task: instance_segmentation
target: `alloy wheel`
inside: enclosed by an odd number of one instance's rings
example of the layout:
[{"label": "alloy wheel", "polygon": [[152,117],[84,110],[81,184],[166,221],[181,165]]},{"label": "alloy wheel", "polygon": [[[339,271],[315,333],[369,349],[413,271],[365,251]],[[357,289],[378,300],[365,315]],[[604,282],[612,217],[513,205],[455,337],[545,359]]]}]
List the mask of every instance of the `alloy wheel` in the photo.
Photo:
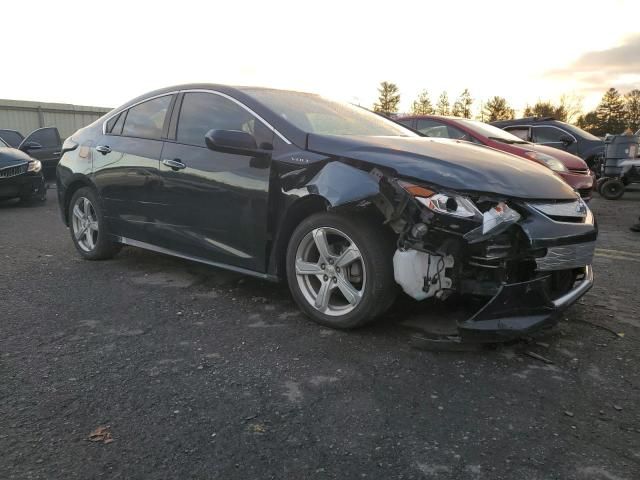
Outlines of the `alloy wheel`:
[{"label": "alloy wheel", "polygon": [[72,214],[72,226],[75,239],[80,248],[87,252],[91,252],[97,245],[99,228],[96,212],[92,204],[88,198],[84,197],[78,197],[73,207]]},{"label": "alloy wheel", "polygon": [[366,269],[361,252],[357,246],[346,234],[335,228],[329,227],[318,227],[307,233],[298,246],[295,259],[295,269],[298,285],[307,302],[320,312],[330,316],[339,316],[347,314],[356,308],[362,299],[366,283]]}]

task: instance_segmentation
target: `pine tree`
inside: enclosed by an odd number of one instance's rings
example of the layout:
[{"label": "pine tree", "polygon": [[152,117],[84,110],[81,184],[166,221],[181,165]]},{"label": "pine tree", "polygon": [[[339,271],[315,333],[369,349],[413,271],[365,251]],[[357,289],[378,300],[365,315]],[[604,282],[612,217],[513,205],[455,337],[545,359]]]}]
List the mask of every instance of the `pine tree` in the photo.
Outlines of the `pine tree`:
[{"label": "pine tree", "polygon": [[567,117],[567,113],[564,105],[555,105],[551,102],[538,100],[533,106],[527,105],[524,110],[523,115],[525,117],[552,117],[557,120],[566,121]]},{"label": "pine tree", "polygon": [[610,88],[603,96],[601,101],[596,110],[598,118],[598,126],[601,134],[620,134],[626,129],[625,115],[625,104],[623,98],[615,88]]},{"label": "pine tree", "polygon": [[434,109],[432,104],[427,90],[423,90],[419,95],[417,99],[412,103],[411,113],[415,115],[429,115],[434,113]]},{"label": "pine tree", "polygon": [[635,132],[640,129],[640,89],[635,89],[625,94],[625,118],[627,126],[633,131]]},{"label": "pine tree", "polygon": [[471,107],[473,100],[468,89],[465,89],[462,93],[456,100],[453,106],[452,115],[458,117],[467,118],[471,119]]},{"label": "pine tree", "polygon": [[499,96],[494,96],[486,102],[482,110],[482,121],[487,122],[502,120],[509,120],[515,118],[515,113],[514,109],[510,107],[506,99]]},{"label": "pine tree", "polygon": [[450,115],[450,105],[447,92],[443,91],[440,96],[436,108],[436,114],[439,115],[446,116]]},{"label": "pine tree", "polygon": [[600,132],[599,120],[596,112],[592,111],[578,117],[576,125],[582,129],[597,136],[605,135]]},{"label": "pine tree", "polygon": [[378,89],[379,95],[378,102],[374,104],[374,111],[381,113],[387,116],[397,113],[400,100],[399,90],[396,84],[387,81],[383,81]]}]

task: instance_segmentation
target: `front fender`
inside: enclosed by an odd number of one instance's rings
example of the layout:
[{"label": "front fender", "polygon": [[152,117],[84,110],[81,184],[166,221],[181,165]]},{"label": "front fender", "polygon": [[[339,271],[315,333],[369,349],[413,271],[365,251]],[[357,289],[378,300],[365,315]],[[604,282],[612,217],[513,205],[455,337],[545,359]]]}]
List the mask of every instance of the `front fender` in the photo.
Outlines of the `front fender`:
[{"label": "front fender", "polygon": [[317,195],[325,199],[330,206],[334,208],[346,204],[355,202],[376,196],[380,193],[379,180],[372,175],[349,165],[336,161],[326,164],[301,190],[306,190],[308,194]]}]

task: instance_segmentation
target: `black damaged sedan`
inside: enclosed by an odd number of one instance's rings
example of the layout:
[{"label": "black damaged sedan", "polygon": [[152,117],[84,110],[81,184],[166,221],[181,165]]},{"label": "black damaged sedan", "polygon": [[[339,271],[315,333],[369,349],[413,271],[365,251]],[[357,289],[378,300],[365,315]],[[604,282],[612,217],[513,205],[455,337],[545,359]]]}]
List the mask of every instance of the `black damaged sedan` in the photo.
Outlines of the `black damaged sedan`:
[{"label": "black damaged sedan", "polygon": [[44,178],[42,172],[42,165],[40,161],[31,157],[25,152],[11,147],[0,137],[0,200],[4,200],[14,198],[19,198],[24,201],[35,199],[42,201],[46,200],[46,187]]},{"label": "black damaged sedan", "polygon": [[593,284],[591,264],[598,229],[589,208],[564,181],[542,165],[465,142],[424,138],[393,122],[358,107],[334,102],[313,94],[257,88],[199,84],[167,88],[138,97],[78,132],[65,142],[57,176],[60,210],[79,254],[90,260],[113,257],[121,245],[135,246],[273,280],[286,280],[299,307],[317,323],[338,328],[355,328],[380,316],[390,307],[400,289],[417,300],[446,298],[455,295],[486,299],[485,307],[458,326],[462,339],[491,341],[520,335],[554,324],[559,312],[580,298]]}]

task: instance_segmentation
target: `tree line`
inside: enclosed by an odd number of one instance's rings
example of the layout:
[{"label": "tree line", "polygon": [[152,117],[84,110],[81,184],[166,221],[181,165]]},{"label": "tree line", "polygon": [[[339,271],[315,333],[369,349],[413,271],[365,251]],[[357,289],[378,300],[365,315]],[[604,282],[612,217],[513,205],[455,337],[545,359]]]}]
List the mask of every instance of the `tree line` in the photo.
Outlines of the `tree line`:
[{"label": "tree line", "polygon": [[[640,89],[634,89],[623,95],[616,88],[610,88],[603,96],[595,110],[583,114],[581,98],[574,95],[562,95],[557,103],[545,100],[539,100],[533,105],[527,104],[522,113],[522,117],[550,117],[576,125],[597,136],[603,136],[609,133],[619,134],[629,128],[634,132],[640,128]],[[447,91],[442,92],[434,104],[428,90],[422,90],[411,105],[410,113],[414,115],[436,115],[453,116],[471,119],[474,100],[469,90],[465,88],[451,105]],[[510,105],[505,97],[495,96],[480,104],[479,113],[475,118],[484,122],[491,122],[501,120],[508,120],[516,118],[516,111]],[[394,82],[382,81],[378,89],[379,96],[373,107],[375,111],[391,117],[398,113],[400,98],[400,90]]]}]

